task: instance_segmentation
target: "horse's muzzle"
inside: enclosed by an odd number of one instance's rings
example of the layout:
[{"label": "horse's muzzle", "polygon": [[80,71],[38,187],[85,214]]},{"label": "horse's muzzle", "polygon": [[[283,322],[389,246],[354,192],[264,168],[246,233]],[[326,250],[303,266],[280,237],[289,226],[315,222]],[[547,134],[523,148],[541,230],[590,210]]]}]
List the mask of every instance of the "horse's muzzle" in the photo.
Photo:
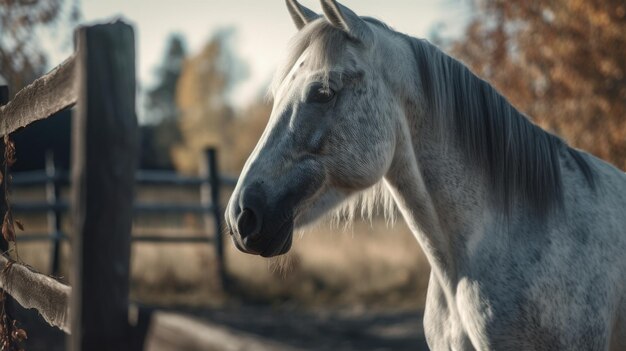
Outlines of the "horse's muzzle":
[{"label": "horse's muzzle", "polygon": [[[294,224],[293,215],[289,213],[285,213],[269,203],[261,185],[257,183],[243,188],[239,195],[239,201],[231,203],[226,215],[227,230],[232,235],[235,246],[242,252],[269,257],[280,255],[288,252],[291,247]],[[230,217],[228,211],[232,211]]]}]

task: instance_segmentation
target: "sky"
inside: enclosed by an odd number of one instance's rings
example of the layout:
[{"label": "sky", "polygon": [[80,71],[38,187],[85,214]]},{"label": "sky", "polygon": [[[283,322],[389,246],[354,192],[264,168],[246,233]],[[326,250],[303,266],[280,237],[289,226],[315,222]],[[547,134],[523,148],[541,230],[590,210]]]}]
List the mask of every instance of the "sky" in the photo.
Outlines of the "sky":
[{"label": "sky", "polygon": [[[284,0],[81,0],[83,20],[88,23],[107,21],[119,16],[135,25],[137,45],[139,82],[141,87],[148,87],[155,82],[154,73],[163,56],[167,39],[171,33],[181,33],[186,38],[188,50],[192,54],[198,52],[216,30],[231,27],[236,29],[233,47],[236,55],[248,65],[248,78],[240,83],[231,93],[230,99],[236,107],[242,107],[265,93],[265,89],[274,71],[281,61],[289,42],[296,30],[286,9]],[[453,35],[460,32],[469,15],[467,0],[344,0],[340,2],[360,15],[371,16],[382,20],[397,30],[417,37],[428,37],[434,28],[441,27],[446,34]],[[319,0],[302,0],[301,4],[321,13]],[[52,65],[58,64],[68,53],[53,55]]]}]

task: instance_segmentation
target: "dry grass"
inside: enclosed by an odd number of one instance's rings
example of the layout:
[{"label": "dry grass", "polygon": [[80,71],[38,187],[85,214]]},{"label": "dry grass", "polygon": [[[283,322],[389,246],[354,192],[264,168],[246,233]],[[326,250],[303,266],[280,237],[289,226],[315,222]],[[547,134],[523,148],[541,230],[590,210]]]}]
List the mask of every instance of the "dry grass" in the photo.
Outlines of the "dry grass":
[{"label": "dry grass", "polygon": [[270,260],[241,253],[229,242],[225,243],[227,261],[226,265],[234,286],[233,292],[229,297],[216,290],[216,273],[212,264],[214,257],[212,249],[208,246],[183,244],[176,245],[136,244],[133,248],[133,298],[149,303],[180,305],[212,305],[230,301],[269,303],[292,303],[309,307],[336,306],[401,307],[405,306],[422,307],[429,275],[429,266],[418,245],[404,224],[400,223],[390,230],[382,220],[372,223],[356,222],[352,229],[344,230],[333,229],[326,225],[296,236],[293,248],[287,256]]},{"label": "dry grass", "polygon": [[251,293],[250,298],[287,300],[309,305],[364,305],[381,307],[402,305],[423,306],[429,271],[428,264],[417,243],[404,224],[399,222],[394,228],[389,228],[382,219],[372,223],[360,221],[353,224],[351,228],[345,229],[332,228],[327,224],[323,224],[314,229],[309,230],[303,235],[297,235],[291,252],[284,258],[269,260],[240,253],[229,245],[229,269],[242,285],[242,291]]},{"label": "dry grass", "polygon": [[[424,301],[429,272],[429,266],[416,241],[401,220],[393,227],[388,227],[382,218],[371,222],[357,221],[347,229],[332,227],[326,222],[301,234],[296,234],[291,252],[282,258],[270,260],[240,253],[229,241],[225,243],[227,269],[233,281],[233,291],[227,295],[217,288],[213,246],[201,244],[169,244],[135,243],[132,250],[132,273],[131,298],[148,304],[201,306],[219,305],[228,302],[290,303],[310,307],[333,306],[402,307],[422,307]],[[155,215],[138,218],[134,224],[134,234],[175,234],[184,231],[189,234],[204,235],[204,222],[195,215]],[[142,188],[137,197],[143,201],[198,202],[198,193],[192,189]],[[20,243],[20,257],[41,272],[49,271],[49,243],[25,243]],[[27,231],[44,232],[46,228],[45,216],[18,217],[25,223]],[[36,188],[13,194],[21,200],[39,200]],[[62,269],[66,277],[69,264],[69,246],[64,244]],[[63,228],[69,228],[69,220],[65,219]]]}]

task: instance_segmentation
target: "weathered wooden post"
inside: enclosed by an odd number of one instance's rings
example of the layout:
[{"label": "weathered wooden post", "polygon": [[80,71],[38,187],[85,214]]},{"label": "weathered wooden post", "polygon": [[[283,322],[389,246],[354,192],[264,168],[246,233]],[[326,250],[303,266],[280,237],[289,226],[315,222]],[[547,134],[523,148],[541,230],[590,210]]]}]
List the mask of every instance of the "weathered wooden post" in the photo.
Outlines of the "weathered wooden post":
[{"label": "weathered wooden post", "polygon": [[54,154],[52,150],[47,150],[45,157],[45,169],[47,178],[46,187],[46,198],[48,205],[54,207],[47,214],[48,231],[51,238],[51,242],[50,271],[53,276],[58,276],[60,273],[60,257],[61,233],[61,218],[62,214],[60,209],[57,207],[60,197],[60,189]]},{"label": "weathered wooden post", "polygon": [[215,251],[216,253],[216,268],[219,280],[220,288],[224,290],[228,289],[227,275],[225,269],[225,263],[223,241],[222,213],[220,203],[220,189],[221,185],[217,163],[217,151],[213,148],[204,149],[204,158],[201,164],[201,174],[204,180],[201,187],[201,200],[202,204],[205,208],[204,218],[205,226],[209,232],[211,222],[213,223]]},{"label": "weathered wooden post", "polygon": [[72,292],[71,312],[72,316],[72,334],[68,340],[69,351],[128,350],[130,331],[128,316],[129,271],[133,197],[138,149],[138,129],[135,111],[135,47],[133,30],[131,26],[119,21],[114,23],[81,28],[77,31],[78,61],[76,71],[78,83],[76,112],[73,119],[72,167],[74,236],[72,240],[73,261],[71,278]]},{"label": "weathered wooden post", "polygon": [[[5,185],[3,180],[0,184],[0,214],[1,218],[4,218],[5,213],[7,210],[6,205],[4,200],[5,198]],[[3,106],[9,102],[9,88],[5,85],[0,85],[0,106]],[[4,253],[9,249],[9,243],[0,235],[0,251]],[[4,163],[0,161],[0,169],[4,175],[4,166],[3,168]]]},{"label": "weathered wooden post", "polygon": [[9,90],[8,86],[4,85],[0,85],[0,106],[2,106],[6,104],[9,100]]}]

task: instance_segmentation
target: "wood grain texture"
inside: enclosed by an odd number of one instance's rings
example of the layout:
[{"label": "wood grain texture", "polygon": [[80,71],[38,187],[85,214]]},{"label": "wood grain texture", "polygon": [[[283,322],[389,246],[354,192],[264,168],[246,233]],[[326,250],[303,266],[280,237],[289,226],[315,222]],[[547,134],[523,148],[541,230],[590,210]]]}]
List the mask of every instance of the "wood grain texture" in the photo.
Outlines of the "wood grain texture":
[{"label": "wood grain texture", "polygon": [[79,85],[77,106],[73,121],[73,162],[72,177],[73,181],[72,210],[74,223],[72,279],[71,284],[74,290],[71,307],[72,317],[72,335],[69,340],[69,349],[75,351],[128,350],[130,329],[128,319],[131,228],[133,212],[134,182],[139,144],[139,136],[135,108],[135,48],[133,27],[119,21],[114,23],[84,27],[77,31],[79,59],[76,72]]},{"label": "wood grain texture", "polygon": [[76,102],[77,96],[74,75],[76,63],[76,55],[72,55],[65,61],[50,72],[36,80],[32,83],[24,88],[15,95],[12,100],[0,108],[0,136],[11,133],[36,121],[47,118],[62,110],[73,106]]},{"label": "wood grain texture", "polygon": [[69,304],[71,292],[71,287],[63,284],[45,275],[32,270],[23,265],[9,261],[4,255],[0,255],[0,288],[4,289],[12,298],[22,306],[29,309],[36,309],[45,320],[49,324],[62,330],[68,334],[70,331],[70,319]]}]

